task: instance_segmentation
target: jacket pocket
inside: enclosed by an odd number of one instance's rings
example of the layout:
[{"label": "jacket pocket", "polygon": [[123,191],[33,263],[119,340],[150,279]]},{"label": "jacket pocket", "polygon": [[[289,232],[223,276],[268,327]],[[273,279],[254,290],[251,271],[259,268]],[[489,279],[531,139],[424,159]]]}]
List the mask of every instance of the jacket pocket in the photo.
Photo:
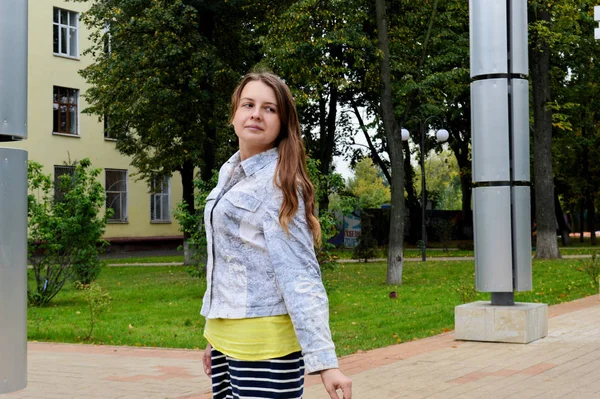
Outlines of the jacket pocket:
[{"label": "jacket pocket", "polygon": [[259,208],[263,201],[247,193],[240,191],[231,191],[223,197],[228,200],[232,205],[236,207],[247,211],[254,212]]}]

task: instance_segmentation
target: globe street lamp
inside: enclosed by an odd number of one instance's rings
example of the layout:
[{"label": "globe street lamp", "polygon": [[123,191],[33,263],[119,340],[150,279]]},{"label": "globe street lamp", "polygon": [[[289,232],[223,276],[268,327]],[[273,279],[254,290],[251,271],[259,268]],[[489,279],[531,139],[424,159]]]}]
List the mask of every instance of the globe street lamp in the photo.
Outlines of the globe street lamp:
[{"label": "globe street lamp", "polygon": [[[421,228],[422,242],[421,248],[422,254],[422,261],[426,262],[426,190],[425,167],[424,163],[425,157],[425,128],[430,119],[435,118],[442,122],[440,118],[436,116],[430,116],[422,122],[418,117],[412,117],[419,121],[420,143],[421,185],[421,209],[422,213],[421,218],[422,224]],[[438,142],[445,142],[449,137],[449,132],[444,128],[435,131],[435,135]],[[403,127],[401,130],[401,136],[403,141],[407,141],[410,135],[409,131]]]}]

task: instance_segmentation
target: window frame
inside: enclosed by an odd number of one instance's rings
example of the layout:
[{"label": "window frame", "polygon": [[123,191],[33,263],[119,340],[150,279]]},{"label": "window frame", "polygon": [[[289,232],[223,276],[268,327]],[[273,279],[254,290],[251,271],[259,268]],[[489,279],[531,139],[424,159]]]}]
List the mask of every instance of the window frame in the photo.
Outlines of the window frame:
[{"label": "window frame", "polygon": [[109,141],[117,141],[117,138],[111,133],[112,131],[110,125],[110,118],[106,113],[103,117],[103,128],[104,140]]},{"label": "window frame", "polygon": [[63,199],[65,192],[59,189],[58,185],[59,185],[59,177],[66,174],[70,174],[74,181],[75,176],[76,166],[72,165],[54,165],[53,171],[54,175],[53,183],[54,191],[54,200],[59,201]]},{"label": "window frame", "polygon": [[[172,223],[171,214],[171,176],[165,176],[158,185],[156,181],[151,181],[150,192],[150,219],[151,223]],[[156,205],[157,201],[161,205],[160,210],[161,215],[157,218]],[[156,192],[156,185],[160,186],[161,190]],[[166,184],[166,193],[165,190],[165,182]]]},{"label": "window frame", "polygon": [[[79,60],[79,49],[80,45],[79,38],[79,17],[80,13],[59,7],[53,7],[53,54],[56,56]],[[62,52],[63,39],[63,28],[66,32],[67,37],[65,41],[67,47],[66,51]],[[74,34],[75,38],[75,47],[74,51],[71,51],[71,39]],[[67,12],[67,20],[66,24],[62,20],[63,12]],[[75,19],[74,25],[71,25],[71,18]],[[58,21],[55,20],[56,13],[58,10]],[[57,47],[56,52],[54,47],[56,43]]]},{"label": "window frame", "polygon": [[[128,193],[129,189],[128,180],[128,169],[115,169],[105,168],[105,175],[104,184],[106,197],[105,204],[106,212],[109,209],[115,209],[113,206],[109,206],[109,194],[117,194],[116,198],[110,201],[112,205],[117,198],[121,201],[120,205],[121,215],[116,215],[115,211],[113,216],[108,219],[108,223],[128,223]],[[118,172],[124,174],[123,178],[112,184],[109,188],[107,180],[108,176],[107,172]],[[123,181],[125,183],[125,187],[123,191],[119,190],[111,190],[112,186]]]},{"label": "window frame", "polygon": [[[79,125],[80,117],[79,113],[80,95],[80,90],[78,89],[54,85],[53,88],[53,120],[52,133],[56,135],[63,135],[73,137],[79,137]],[[61,115],[60,110],[61,106],[66,107],[66,131],[60,131],[61,121],[60,115]],[[61,90],[67,90],[66,99],[71,98],[71,91],[74,91],[75,102],[74,104],[70,103],[68,99],[67,102],[61,102]],[[74,133],[69,131],[72,125],[70,116],[72,112],[75,114],[75,129]],[[75,112],[71,111],[71,107],[75,107]]]}]

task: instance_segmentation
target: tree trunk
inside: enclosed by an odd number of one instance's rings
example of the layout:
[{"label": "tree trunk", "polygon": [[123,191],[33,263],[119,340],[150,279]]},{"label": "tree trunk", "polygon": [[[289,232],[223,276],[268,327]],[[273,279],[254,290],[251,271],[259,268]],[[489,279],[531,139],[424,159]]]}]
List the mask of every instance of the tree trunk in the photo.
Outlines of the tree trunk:
[{"label": "tree trunk", "polygon": [[584,243],[584,228],[585,208],[584,201],[583,198],[580,202],[580,206],[579,208],[580,212],[579,221],[580,243]]},{"label": "tree trunk", "polygon": [[380,65],[381,89],[381,108],[383,123],[388,145],[392,174],[392,182],[391,186],[392,202],[390,221],[390,231],[388,251],[388,259],[386,283],[392,285],[402,285],[404,227],[404,170],[401,135],[395,120],[394,110],[392,98],[387,21],[385,6],[385,0],[376,0],[376,14],[379,48],[383,55]]},{"label": "tree trunk", "polygon": [[[319,159],[320,163],[319,168],[321,174],[323,178],[328,177],[332,161],[335,144],[336,124],[339,93],[338,89],[333,83],[330,87],[330,93],[328,101],[327,112],[325,112],[327,105],[324,98],[320,99],[319,104],[321,116],[320,119],[320,146]],[[329,203],[329,197],[325,192],[319,199],[319,210],[327,211]]]},{"label": "tree trunk", "polygon": [[[461,187],[462,200],[461,201],[461,221],[459,225],[460,231],[459,235],[461,239],[473,239],[473,216],[471,208],[472,188],[470,149],[471,135],[470,128],[459,122],[455,125],[451,125],[450,130],[456,132],[449,144],[453,152],[458,164]],[[466,104],[464,108],[468,108]]]},{"label": "tree trunk", "polygon": [[591,245],[597,245],[595,230],[596,232],[595,223],[595,203],[593,194],[588,194],[586,199],[587,205],[588,226],[590,231]]},{"label": "tree trunk", "polygon": [[404,168],[404,185],[406,192],[406,197],[405,210],[408,209],[408,218],[409,222],[408,231],[408,236],[404,238],[413,245],[421,238],[420,234],[421,222],[420,204],[416,193],[414,184],[415,172],[413,166],[411,165],[410,150],[408,142],[403,142],[402,144],[404,152],[403,156]]},{"label": "tree trunk", "polygon": [[460,173],[459,174],[460,178],[462,199],[461,200],[461,209],[462,217],[460,229],[461,233],[461,238],[472,239],[473,237],[473,216],[471,207],[472,187],[472,177],[470,172],[464,172],[471,169],[471,163],[469,159],[469,153],[468,144],[465,144],[458,152],[457,149],[453,148],[454,153],[456,158]]},{"label": "tree trunk", "polygon": [[[587,224],[590,235],[590,239],[591,245],[596,245],[595,226],[595,203],[593,193],[593,189],[590,182],[592,178],[590,171],[590,154],[589,149],[587,146],[583,149],[582,160],[583,165],[586,185],[584,190],[585,202],[585,207],[587,210]],[[582,224],[583,222],[583,211],[582,213]],[[583,236],[583,230],[582,228],[582,238]],[[585,130],[584,132],[583,131],[585,137]]]},{"label": "tree trunk", "polygon": [[[185,161],[182,167],[181,173],[182,187],[182,198],[186,205],[188,211],[191,215],[195,214],[195,202],[193,178],[194,174],[194,168],[191,161]],[[189,231],[184,231],[184,264],[189,265],[193,264],[194,248],[191,248],[188,242],[191,235]]]},{"label": "tree trunk", "polygon": [[350,102],[356,117],[358,121],[366,141],[371,154],[371,157],[375,164],[379,166],[387,181],[390,186],[391,184],[391,175],[385,163],[381,158],[370,137],[367,129],[361,116],[357,106],[355,102],[351,98]]},{"label": "tree trunk", "polygon": [[565,216],[557,194],[555,191],[555,208],[559,231],[561,232],[561,241],[563,246],[571,246],[571,240],[570,236],[571,228],[565,219]]},{"label": "tree trunk", "polygon": [[[531,71],[533,94],[534,134],[534,166],[537,233],[536,246],[536,258],[553,259],[561,257],[559,252],[556,233],[556,221],[554,205],[554,189],[552,167],[552,111],[546,107],[551,100],[550,89],[550,49],[548,38],[537,35],[532,38],[530,49]],[[543,21],[550,23],[550,12],[541,6],[534,11],[530,13],[530,22]]]}]

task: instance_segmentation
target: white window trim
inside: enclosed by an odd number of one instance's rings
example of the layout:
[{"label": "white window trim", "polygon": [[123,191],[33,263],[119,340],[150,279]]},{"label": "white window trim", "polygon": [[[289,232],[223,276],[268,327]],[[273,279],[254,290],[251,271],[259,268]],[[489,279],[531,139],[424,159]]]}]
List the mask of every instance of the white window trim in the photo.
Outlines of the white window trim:
[{"label": "white window trim", "polygon": [[[53,7],[53,13],[55,8],[59,10],[59,22],[53,22],[53,26],[58,26],[59,37],[58,39],[59,53],[52,51],[55,56],[67,58],[76,60],[80,60],[80,53],[79,49],[80,45],[79,34],[79,14],[78,12],[58,7]],[[70,35],[70,29],[75,29],[76,40],[76,48],[75,50],[76,56],[70,55],[70,48],[71,44],[70,40],[67,40],[67,49],[66,53],[61,53],[61,37],[62,27],[66,28]],[[75,22],[75,26],[72,26],[67,23],[66,25],[62,23],[61,19],[61,15],[60,11],[66,11],[71,19],[71,15],[74,15],[76,20]],[[53,40],[54,38],[54,32],[53,34]]]},{"label": "white window trim", "polygon": [[[170,176],[163,178],[167,179],[168,183],[167,188],[167,193],[163,192],[151,193],[150,204],[150,219],[151,223],[156,224],[163,224],[172,222],[171,207],[171,185],[172,187],[171,180],[172,180]],[[153,219],[154,215],[153,216],[152,202],[154,199],[154,202],[161,201],[162,197],[167,197],[167,208],[162,208],[163,214],[167,211],[167,218]]]},{"label": "white window trim", "polygon": [[[124,190],[125,196],[125,207],[121,207],[123,215],[122,214],[121,219],[108,219],[107,223],[116,224],[123,224],[129,222],[128,216],[129,194],[128,173],[128,169],[113,169],[105,168],[105,177],[104,181],[105,185],[105,194],[107,195],[109,192],[108,188],[106,186],[106,172],[125,172],[125,192]],[[112,193],[122,193],[122,191],[110,191]],[[110,209],[105,206],[106,210]]]}]

